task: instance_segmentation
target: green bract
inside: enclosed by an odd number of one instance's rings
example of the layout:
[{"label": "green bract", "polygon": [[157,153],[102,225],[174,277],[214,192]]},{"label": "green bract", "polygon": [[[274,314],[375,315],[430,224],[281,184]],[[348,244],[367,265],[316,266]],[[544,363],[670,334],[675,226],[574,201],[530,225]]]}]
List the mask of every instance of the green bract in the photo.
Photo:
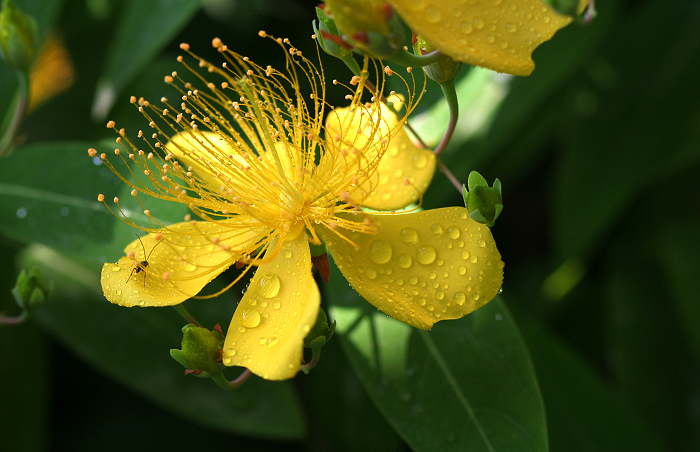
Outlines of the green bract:
[{"label": "green bract", "polygon": [[0,12],[0,54],[8,65],[24,71],[28,70],[34,60],[36,48],[36,38],[37,28],[35,20],[30,16],[25,14],[16,6],[12,0],[4,0]]},{"label": "green bract", "polygon": [[501,182],[496,178],[493,187],[489,187],[487,182],[477,171],[472,171],[469,176],[468,181],[468,187],[463,185],[463,193],[465,204],[471,218],[479,223],[486,224],[490,227],[494,225],[503,208]]},{"label": "green bract", "polygon": [[219,333],[210,331],[205,328],[198,327],[192,324],[189,324],[182,327],[183,337],[181,345],[183,350],[171,349],[170,353],[173,358],[185,367],[192,370],[206,372],[208,375],[199,375],[208,377],[219,373],[218,362],[220,359],[221,353],[220,353],[224,338]]}]

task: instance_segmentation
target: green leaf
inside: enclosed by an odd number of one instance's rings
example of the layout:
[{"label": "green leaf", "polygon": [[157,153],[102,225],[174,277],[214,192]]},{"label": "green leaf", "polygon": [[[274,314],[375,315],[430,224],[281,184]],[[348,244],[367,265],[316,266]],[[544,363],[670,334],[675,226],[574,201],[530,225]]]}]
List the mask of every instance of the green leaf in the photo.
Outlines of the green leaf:
[{"label": "green leaf", "polygon": [[[276,439],[301,439],[306,433],[301,408],[290,384],[286,382],[269,382],[253,376],[235,392],[225,392],[212,382],[184,375],[182,366],[170,357],[169,350],[180,346],[182,335],[181,328],[186,323],[173,309],[151,308],[125,308],[110,304],[100,293],[97,269],[86,268],[42,246],[32,246],[23,260],[27,264],[40,262],[50,278],[57,282],[54,297],[36,315],[37,320],[72,351],[105,374],[165,408],[202,425],[222,431]],[[219,308],[219,319],[229,319],[236,303],[206,302]],[[231,380],[237,376],[241,367],[225,371]]]},{"label": "green leaf", "polygon": [[[14,153],[3,160],[0,166],[0,210],[8,213],[0,225],[0,233],[23,243],[38,242],[66,252],[78,253],[89,250],[95,250],[108,241],[116,218],[96,198],[101,188],[116,192],[123,184],[105,167],[97,164],[87,154],[88,148],[95,147],[95,143],[79,142],[55,142],[35,144],[16,149]],[[109,152],[109,147],[97,147],[99,152]]]},{"label": "green leaf", "polygon": [[167,44],[187,23],[201,7],[201,0],[146,1],[136,0],[129,0],[125,6],[116,35],[110,46],[105,67],[97,87],[93,108],[93,117],[103,120],[111,109],[116,97],[136,76]]},{"label": "green leaf", "polygon": [[546,407],[551,451],[556,452],[620,451],[627,450],[656,452],[665,450],[654,431],[645,424],[642,417],[609,388],[605,386],[601,378],[592,367],[542,325],[530,320],[519,321],[524,337],[531,350],[532,359],[536,369]]},{"label": "green leaf", "polygon": [[414,329],[379,312],[361,299],[347,284],[334,266],[329,288],[332,295],[330,316],[339,323],[336,330],[352,365],[372,398],[394,429],[415,451],[481,451],[547,451],[547,443],[544,410],[534,372],[516,326],[500,297],[462,319],[439,322],[430,332]]}]

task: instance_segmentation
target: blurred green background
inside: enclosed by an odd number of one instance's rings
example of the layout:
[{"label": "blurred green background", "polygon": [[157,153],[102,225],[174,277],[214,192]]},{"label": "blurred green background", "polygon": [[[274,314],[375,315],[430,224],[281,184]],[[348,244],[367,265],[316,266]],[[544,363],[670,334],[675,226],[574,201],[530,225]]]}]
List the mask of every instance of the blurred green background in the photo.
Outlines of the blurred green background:
[{"label": "blurred green background", "polygon": [[[92,163],[86,150],[114,148],[114,134],[103,126],[109,118],[133,134],[145,124],[127,100],[131,94],[155,100],[173,94],[162,78],[180,66],[174,61],[182,41],[213,62],[219,58],[209,43],[217,35],[231,48],[261,64],[282,67],[284,55],[256,34],[260,29],[290,40],[310,58],[315,54],[311,28],[315,3],[301,0],[148,0],[15,0],[19,7],[37,19],[40,40],[50,58],[42,62],[45,99],[29,107],[8,154],[0,160],[0,312],[19,314],[9,293],[21,268],[37,264],[56,284],[51,299],[25,325],[0,327],[0,450],[9,451],[155,450],[201,448],[267,451],[417,450],[700,451],[700,177],[700,4],[695,0],[599,0],[599,16],[589,26],[570,25],[533,54],[537,67],[530,78],[514,78],[477,69],[464,71],[458,82],[462,120],[442,159],[461,181],[473,170],[503,183],[505,209],[493,232],[506,265],[503,292],[494,302],[462,320],[442,322],[429,333],[406,330],[368,308],[335,270],[323,297],[341,333],[325,347],[319,367],[289,382],[272,383],[253,378],[233,395],[219,390],[212,382],[182,375],[183,368],[169,357],[168,349],[179,348],[181,320],[173,310],[118,308],[103,300],[99,285],[101,262],[118,258],[133,234],[95,201],[98,192],[113,197],[124,188],[109,171]],[[431,144],[440,140],[447,112],[436,84],[431,85],[412,123]],[[218,322],[227,327],[240,287],[211,302],[188,302],[188,308],[210,327]],[[462,204],[460,195],[439,172],[424,200],[424,208]],[[7,118],[18,85],[14,71],[0,64],[0,116]],[[405,352],[402,377],[378,371],[385,363],[375,354]],[[351,77],[342,64],[323,54],[323,64],[329,79]],[[342,106],[344,92],[335,91],[327,101]],[[185,213],[174,207],[165,217],[177,221]]]}]

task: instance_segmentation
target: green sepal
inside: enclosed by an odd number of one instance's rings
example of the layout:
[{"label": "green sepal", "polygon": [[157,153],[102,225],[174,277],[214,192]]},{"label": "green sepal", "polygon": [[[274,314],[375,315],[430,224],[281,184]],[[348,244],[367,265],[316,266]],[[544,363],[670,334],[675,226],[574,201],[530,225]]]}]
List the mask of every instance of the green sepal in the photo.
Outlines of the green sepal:
[{"label": "green sepal", "polygon": [[18,276],[15,287],[11,291],[15,300],[19,307],[25,310],[33,309],[45,303],[53,287],[53,281],[47,285],[43,274],[38,267],[34,267],[28,272],[23,268]]},{"label": "green sepal", "polygon": [[[454,60],[447,56],[442,55],[436,62],[422,66],[427,77],[439,83],[443,83],[447,81],[452,80],[457,76],[461,69],[462,63]],[[432,53],[436,49],[420,36],[414,34],[413,41],[413,47],[415,54],[420,56]]]},{"label": "green sepal", "polygon": [[329,326],[327,315],[323,309],[320,309],[316,320],[316,323],[304,340],[304,346],[307,348],[319,348],[326,344],[330,340],[334,333],[336,325],[335,320]]},{"label": "green sepal", "polygon": [[318,27],[316,21],[312,21],[312,25],[317,41],[323,50],[330,55],[338,58],[344,61],[348,57],[352,58],[352,49],[343,46],[334,40],[324,36],[324,33],[334,36],[339,40],[343,40],[341,34],[335,22],[322,8],[316,7],[316,13],[318,20]]},{"label": "green sepal", "polygon": [[18,8],[12,0],[4,0],[0,9],[0,55],[8,65],[26,72],[30,67],[35,58],[37,39],[38,34],[36,21],[32,16],[25,14]]},{"label": "green sepal", "polygon": [[477,171],[472,171],[469,176],[467,186],[463,185],[463,194],[465,205],[469,212],[470,217],[477,222],[493,227],[497,218],[499,217],[503,209],[502,192],[502,186],[499,178],[494,181],[493,187],[489,187],[485,179]]},{"label": "green sepal", "polygon": [[192,324],[187,324],[182,328],[183,336],[181,344],[183,350],[171,349],[170,352],[171,357],[188,369],[195,371],[202,371],[202,374],[195,374],[200,377],[206,376],[209,377],[220,372],[218,364],[220,360],[224,337],[216,331],[211,331],[205,328],[198,327]]}]

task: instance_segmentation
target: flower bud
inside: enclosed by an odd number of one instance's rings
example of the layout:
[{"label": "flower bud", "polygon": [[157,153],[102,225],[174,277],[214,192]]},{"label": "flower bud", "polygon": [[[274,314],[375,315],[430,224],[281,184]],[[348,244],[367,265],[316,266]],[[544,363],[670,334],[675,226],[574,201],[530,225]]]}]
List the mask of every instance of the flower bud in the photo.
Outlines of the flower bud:
[{"label": "flower bud", "polygon": [[25,14],[16,6],[12,0],[3,0],[2,8],[0,8],[0,54],[7,64],[18,69],[25,71],[29,69],[34,59],[36,47],[37,35],[37,28],[35,20],[30,16]]},{"label": "flower bud", "polygon": [[[462,63],[454,60],[447,56],[443,56],[438,61],[422,67],[428,77],[436,82],[441,83],[454,79],[458,74],[461,69]],[[420,36],[419,36],[414,33],[412,41],[415,54],[420,56],[425,55],[437,50]]]},{"label": "flower bud", "polygon": [[218,365],[220,360],[224,337],[218,331],[210,331],[205,328],[198,327],[192,324],[189,324],[182,327],[183,337],[181,345],[183,350],[171,349],[170,351],[171,357],[188,369],[195,371],[194,374],[202,377],[209,377],[220,372]]},{"label": "flower bud", "polygon": [[35,308],[45,303],[54,283],[45,284],[45,279],[39,268],[34,267],[28,272],[23,269],[18,276],[16,284],[12,291],[12,293],[19,307],[25,310]]},{"label": "flower bud", "polygon": [[493,187],[489,187],[485,179],[477,171],[472,171],[469,176],[468,181],[468,189],[463,184],[463,193],[465,204],[471,218],[480,223],[493,227],[503,208],[502,197],[502,190],[500,180],[496,178]]},{"label": "flower bud", "polygon": [[327,316],[323,309],[319,309],[319,310],[315,326],[311,330],[304,340],[304,344],[306,348],[322,347],[324,345],[329,341],[335,330],[336,324],[335,320],[329,327]]}]

